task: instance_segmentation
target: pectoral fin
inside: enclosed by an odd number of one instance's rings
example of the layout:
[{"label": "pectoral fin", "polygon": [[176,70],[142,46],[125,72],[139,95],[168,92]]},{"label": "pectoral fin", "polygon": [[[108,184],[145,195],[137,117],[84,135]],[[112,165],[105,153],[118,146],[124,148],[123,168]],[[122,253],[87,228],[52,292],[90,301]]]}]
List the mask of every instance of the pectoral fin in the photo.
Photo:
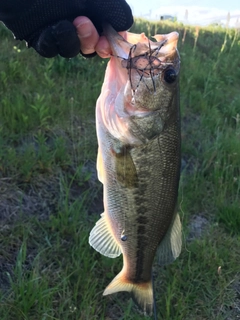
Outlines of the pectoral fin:
[{"label": "pectoral fin", "polygon": [[91,230],[89,238],[89,244],[97,251],[103,255],[111,258],[115,258],[121,254],[121,249],[120,247],[114,238],[111,232],[110,227],[104,214],[103,212],[102,216],[97,222],[94,228]]},{"label": "pectoral fin", "polygon": [[127,146],[123,146],[118,152],[114,151],[112,152],[115,157],[115,166],[116,170],[117,180],[121,185],[125,187],[130,188],[136,187],[138,182],[138,178],[136,168],[132,158],[130,152],[129,148]]},{"label": "pectoral fin", "polygon": [[157,254],[158,256],[158,261],[160,265],[164,265],[172,263],[180,254],[181,253],[182,241],[182,231],[180,219],[179,214],[177,213],[174,218],[164,238],[159,245]]}]

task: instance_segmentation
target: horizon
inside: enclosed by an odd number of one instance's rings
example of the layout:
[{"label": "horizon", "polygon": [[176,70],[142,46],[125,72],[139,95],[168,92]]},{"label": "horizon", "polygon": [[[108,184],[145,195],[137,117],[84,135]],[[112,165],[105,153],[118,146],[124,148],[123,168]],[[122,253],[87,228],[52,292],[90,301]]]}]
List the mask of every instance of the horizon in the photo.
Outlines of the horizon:
[{"label": "horizon", "polygon": [[140,3],[136,0],[127,0],[128,3],[132,9],[133,15],[136,17],[140,17],[145,18],[151,20],[156,20],[160,19],[160,16],[164,16],[168,15],[176,18],[180,22],[196,25],[204,25],[206,26],[210,24],[216,23],[220,25],[226,25],[240,27],[240,5],[235,0],[231,0],[227,2],[215,0],[211,1],[211,5],[207,5],[208,1],[202,0],[200,5],[190,5],[193,1],[180,1],[173,0],[162,2],[162,5],[159,5],[159,1],[153,0],[148,0],[148,2]]}]

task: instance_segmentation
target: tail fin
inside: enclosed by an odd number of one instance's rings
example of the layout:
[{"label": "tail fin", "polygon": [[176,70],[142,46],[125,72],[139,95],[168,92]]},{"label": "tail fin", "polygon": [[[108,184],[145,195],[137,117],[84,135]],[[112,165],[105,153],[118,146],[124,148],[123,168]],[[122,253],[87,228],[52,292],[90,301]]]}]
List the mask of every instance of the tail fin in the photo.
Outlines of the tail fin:
[{"label": "tail fin", "polygon": [[121,271],[112,281],[107,287],[103,293],[103,295],[107,295],[123,291],[127,291],[131,294],[134,301],[140,308],[144,313],[144,315],[152,315],[154,302],[153,291],[152,281],[147,282],[143,283],[134,283],[127,280],[123,273],[123,271]]}]

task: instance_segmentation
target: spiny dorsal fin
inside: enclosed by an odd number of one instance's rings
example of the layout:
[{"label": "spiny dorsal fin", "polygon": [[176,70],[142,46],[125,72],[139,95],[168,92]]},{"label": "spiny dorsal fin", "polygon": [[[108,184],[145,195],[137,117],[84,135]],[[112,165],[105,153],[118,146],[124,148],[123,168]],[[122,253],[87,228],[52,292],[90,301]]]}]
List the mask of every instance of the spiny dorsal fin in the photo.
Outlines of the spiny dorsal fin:
[{"label": "spiny dorsal fin", "polygon": [[115,258],[121,254],[121,249],[120,247],[114,238],[112,234],[104,213],[100,216],[102,216],[97,222],[94,228],[91,230],[89,238],[89,244],[97,251],[103,255],[111,258]]},{"label": "spiny dorsal fin", "polygon": [[164,265],[172,263],[180,254],[181,253],[182,241],[182,234],[181,229],[182,231],[181,224],[179,214],[177,213],[174,218],[164,238],[161,242],[158,248],[157,254],[158,256],[158,261],[160,265]]}]

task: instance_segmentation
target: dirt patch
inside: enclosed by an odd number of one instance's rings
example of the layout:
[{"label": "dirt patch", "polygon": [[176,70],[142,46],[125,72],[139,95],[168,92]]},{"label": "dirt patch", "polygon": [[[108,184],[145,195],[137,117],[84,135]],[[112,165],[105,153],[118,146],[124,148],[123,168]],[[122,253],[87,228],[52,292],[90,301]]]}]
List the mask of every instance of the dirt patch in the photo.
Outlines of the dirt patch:
[{"label": "dirt patch", "polygon": [[233,298],[231,303],[227,304],[223,304],[218,312],[218,314],[220,313],[223,317],[226,320],[236,320],[240,319],[240,275],[238,275],[234,280],[231,286],[230,285],[230,290],[233,291]]},{"label": "dirt patch", "polygon": [[102,200],[102,189],[100,184],[97,179],[96,167],[95,163],[89,161],[81,168],[85,177],[88,172],[89,174],[89,179],[80,183],[76,180],[71,181],[71,183],[67,181],[63,182],[62,174],[44,175],[39,175],[31,179],[31,183],[25,184],[24,183],[20,184],[10,179],[0,179],[0,229],[4,227],[4,222],[8,221],[9,222],[35,215],[40,219],[47,219],[50,214],[55,214],[59,208],[59,202],[60,200],[64,201],[65,192],[62,184],[69,184],[68,202],[71,203],[82,197],[85,191],[90,190],[91,194],[91,202],[88,209],[91,212],[101,213],[103,209]]},{"label": "dirt patch", "polygon": [[235,293],[235,298],[233,303],[231,307],[232,314],[232,318],[228,318],[227,320],[235,320],[240,319],[240,274],[239,274],[234,282],[232,286]]},{"label": "dirt patch", "polygon": [[187,237],[187,241],[193,241],[193,240],[201,238],[208,230],[209,228],[209,222],[207,218],[205,218],[203,213],[202,213],[198,215],[193,215],[190,219],[188,228],[189,232]]},{"label": "dirt patch", "polygon": [[57,193],[59,193],[58,181],[57,177],[52,176],[47,179],[43,176],[39,176],[29,185],[19,185],[9,180],[0,179],[0,188],[1,192],[0,197],[0,221],[12,221],[17,220],[24,216],[25,217],[33,215],[37,215],[39,219],[47,218],[51,212],[55,212],[57,208]]}]

